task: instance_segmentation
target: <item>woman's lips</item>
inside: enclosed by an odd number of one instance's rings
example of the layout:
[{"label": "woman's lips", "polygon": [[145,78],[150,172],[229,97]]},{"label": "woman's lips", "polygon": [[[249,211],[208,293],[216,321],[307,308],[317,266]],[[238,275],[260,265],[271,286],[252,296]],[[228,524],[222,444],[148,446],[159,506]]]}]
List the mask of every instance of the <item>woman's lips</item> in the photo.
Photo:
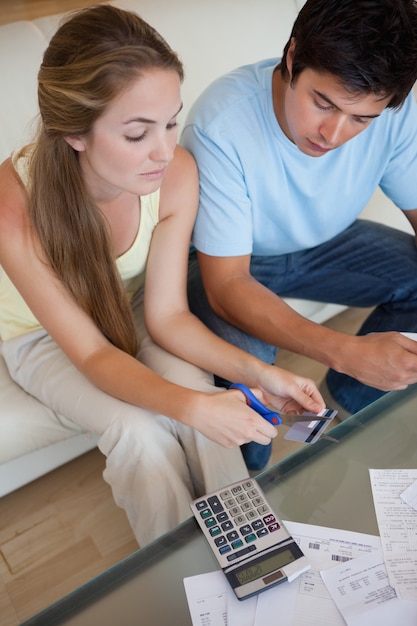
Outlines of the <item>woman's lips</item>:
[{"label": "woman's lips", "polygon": [[153,180],[159,179],[163,177],[165,172],[165,167],[161,169],[143,173],[142,172],[141,176],[148,179]]}]

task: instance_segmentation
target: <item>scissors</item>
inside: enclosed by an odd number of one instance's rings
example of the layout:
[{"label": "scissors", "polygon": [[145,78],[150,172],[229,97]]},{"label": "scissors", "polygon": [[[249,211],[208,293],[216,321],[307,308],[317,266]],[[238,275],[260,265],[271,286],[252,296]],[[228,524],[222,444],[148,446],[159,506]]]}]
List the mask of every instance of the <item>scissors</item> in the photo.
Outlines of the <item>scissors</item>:
[{"label": "scissors", "polygon": [[323,415],[305,411],[303,414],[279,414],[270,410],[257,399],[255,395],[251,392],[249,388],[242,384],[238,383],[234,383],[230,385],[229,389],[238,389],[243,392],[248,406],[254,410],[273,425],[276,426],[283,424],[284,425],[292,425],[298,422],[310,422],[314,420],[329,421],[337,414],[338,411],[326,409],[323,411]]}]

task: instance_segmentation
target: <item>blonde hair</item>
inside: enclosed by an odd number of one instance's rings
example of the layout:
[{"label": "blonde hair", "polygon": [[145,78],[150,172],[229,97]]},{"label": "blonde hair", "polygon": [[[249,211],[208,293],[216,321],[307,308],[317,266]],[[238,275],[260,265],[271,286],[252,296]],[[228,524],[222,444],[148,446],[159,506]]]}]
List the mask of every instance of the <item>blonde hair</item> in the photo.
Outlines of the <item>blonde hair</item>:
[{"label": "blonde hair", "polygon": [[64,138],[90,134],[95,122],[113,99],[144,71],[155,67],[176,71],[183,80],[183,67],[178,57],[159,34],[135,13],[118,9],[110,5],[99,5],[75,12],[57,31],[45,52],[38,76],[38,97],[40,112],[40,126],[29,168],[30,184],[30,217],[49,263],[80,305],[92,318],[103,333],[114,345],[131,354],[137,353],[137,341],[131,310],[116,265],[107,224],[87,190],[80,170],[77,153]]}]

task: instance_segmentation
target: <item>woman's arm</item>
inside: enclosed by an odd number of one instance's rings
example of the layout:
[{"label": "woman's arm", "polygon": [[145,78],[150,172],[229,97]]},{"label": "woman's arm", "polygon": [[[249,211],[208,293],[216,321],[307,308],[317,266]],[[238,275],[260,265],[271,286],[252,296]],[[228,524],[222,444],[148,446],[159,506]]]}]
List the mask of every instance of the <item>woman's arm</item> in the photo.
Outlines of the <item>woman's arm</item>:
[{"label": "woman's arm", "polygon": [[269,366],[258,359],[226,342],[214,334],[189,311],[186,292],[189,246],[198,203],[198,174],[193,158],[183,148],[177,148],[175,159],[169,167],[161,189],[161,220],[155,230],[148,261],[145,294],[145,319],[148,330],[155,341],[176,355],[206,370],[217,374],[227,379],[260,388],[276,408],[288,411],[303,408],[316,412],[324,407],[323,400],[312,382],[284,371],[274,366]]}]

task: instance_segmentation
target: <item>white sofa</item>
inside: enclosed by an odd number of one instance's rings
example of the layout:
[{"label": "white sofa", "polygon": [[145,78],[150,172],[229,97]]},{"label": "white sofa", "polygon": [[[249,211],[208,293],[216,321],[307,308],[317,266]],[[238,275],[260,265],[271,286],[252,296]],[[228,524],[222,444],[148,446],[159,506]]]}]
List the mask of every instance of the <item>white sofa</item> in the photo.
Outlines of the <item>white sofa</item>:
[{"label": "white sofa", "polygon": [[[183,88],[184,110],[183,119],[192,102],[207,84],[219,75],[239,65],[268,57],[279,56],[289,35],[292,24],[304,1],[295,0],[215,0],[116,0],[114,5],[134,10],[158,29],[180,55],[185,65],[186,76]],[[96,446],[96,437],[80,431],[55,415],[19,388],[10,380],[4,362],[0,356],[0,497],[12,491]],[[31,136],[37,111],[36,96],[36,79],[43,52],[63,14],[12,23],[0,27],[0,81],[2,88],[0,103],[0,161],[4,160],[16,147],[25,143]],[[408,227],[405,218],[378,194],[365,211],[367,215],[404,228]],[[291,301],[292,305],[302,314],[319,323],[325,321],[344,307],[299,301]]]}]

